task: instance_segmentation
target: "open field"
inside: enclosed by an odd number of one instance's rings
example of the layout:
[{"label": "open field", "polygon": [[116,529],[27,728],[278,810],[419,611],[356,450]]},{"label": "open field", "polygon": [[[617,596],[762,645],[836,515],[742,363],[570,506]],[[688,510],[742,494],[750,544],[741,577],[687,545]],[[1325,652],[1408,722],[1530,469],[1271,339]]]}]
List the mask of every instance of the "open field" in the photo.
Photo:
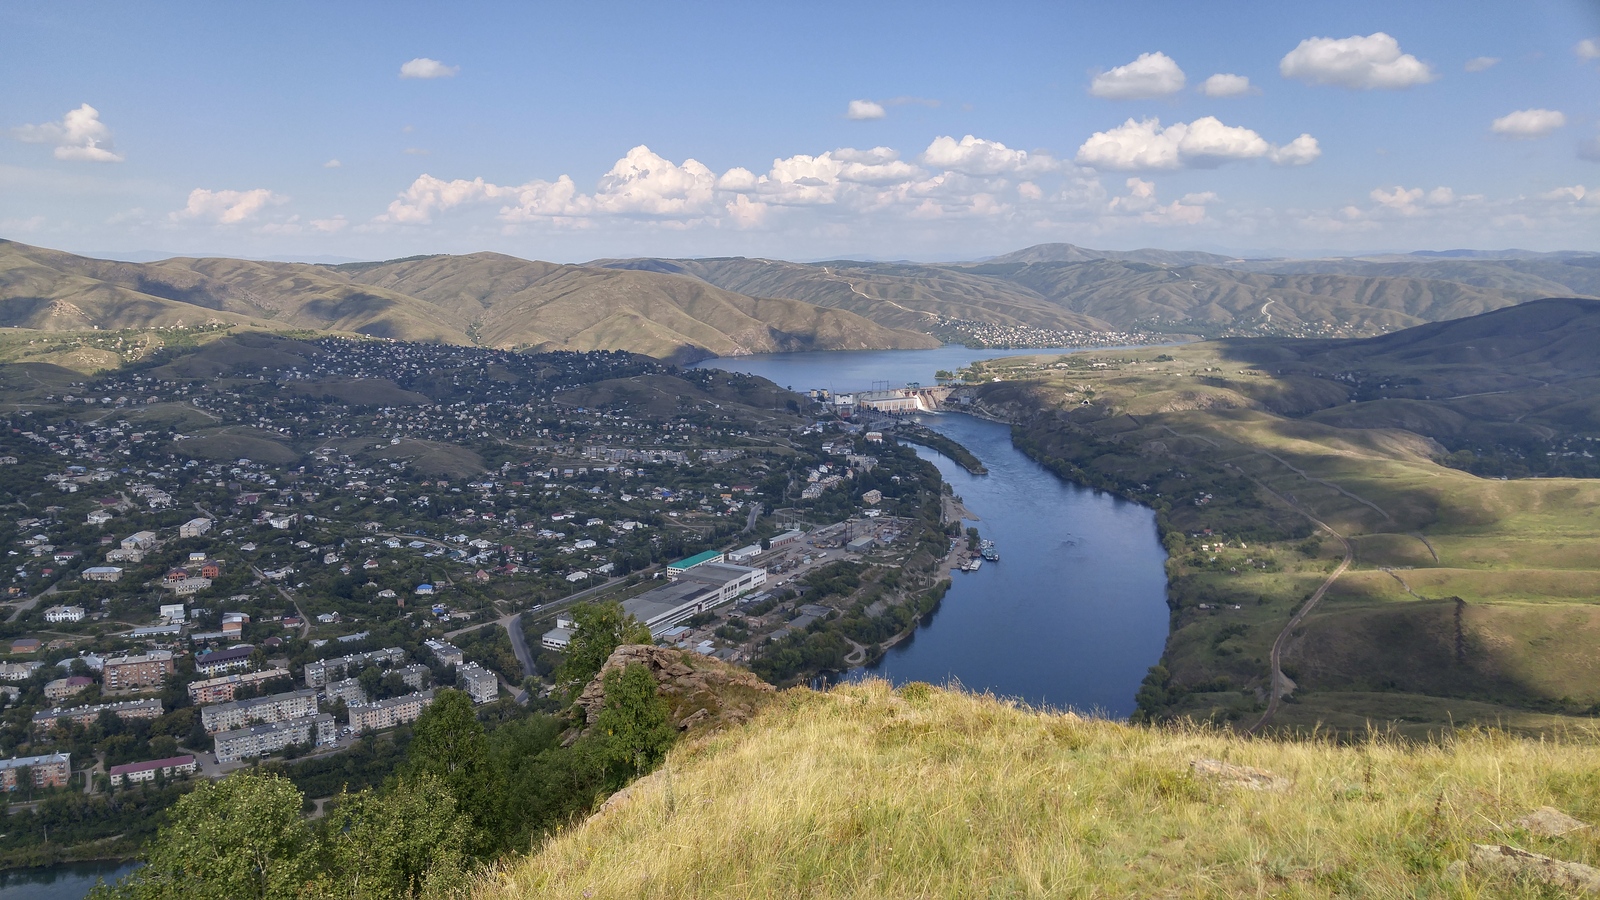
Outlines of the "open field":
[{"label": "open field", "polygon": [[[1270,689],[1269,646],[1293,613],[1329,575],[1349,539],[1354,562],[1285,641],[1281,665],[1299,703],[1285,704],[1275,724],[1310,727],[1320,711],[1343,728],[1373,720],[1543,722],[1600,711],[1600,664],[1592,652],[1600,638],[1600,481],[1576,478],[1486,478],[1466,471],[1491,456],[1486,436],[1498,428],[1500,459],[1540,468],[1552,457],[1581,465],[1600,430],[1550,411],[1547,386],[1516,393],[1521,371],[1535,371],[1546,385],[1588,384],[1600,361],[1565,349],[1600,323],[1600,303],[1555,300],[1491,314],[1493,326],[1470,319],[1360,342],[1224,342],[1051,360],[1014,358],[982,364],[973,396],[986,411],[1018,423],[1018,443],[1065,474],[1127,495],[1157,508],[1168,549],[1172,629],[1162,669],[1146,687],[1151,715],[1191,715],[1252,725]],[[1375,383],[1411,393],[1419,430],[1446,420],[1457,395],[1441,390],[1444,384],[1509,385],[1495,413],[1475,408],[1465,438],[1394,427],[1391,400],[1372,396]]]}]

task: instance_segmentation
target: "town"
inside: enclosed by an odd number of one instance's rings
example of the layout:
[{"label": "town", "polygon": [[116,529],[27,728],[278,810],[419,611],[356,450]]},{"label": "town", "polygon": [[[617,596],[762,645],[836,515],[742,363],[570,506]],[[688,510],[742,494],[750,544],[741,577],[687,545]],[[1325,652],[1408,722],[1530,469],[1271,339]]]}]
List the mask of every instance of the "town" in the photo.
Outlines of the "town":
[{"label": "town", "polygon": [[149,357],[93,380],[35,386],[9,404],[0,498],[12,512],[0,687],[6,706],[0,725],[0,779],[28,809],[62,792],[107,793],[213,778],[275,758],[285,765],[328,758],[414,722],[442,688],[462,690],[491,717],[555,707],[553,675],[570,638],[576,604],[617,602],[660,642],[749,667],[777,682],[866,662],[935,605],[951,542],[936,471],[892,438],[894,413],[935,405],[949,390],[905,388],[840,403],[825,392],[797,396],[750,376],[675,367],[621,353],[521,354],[455,346],[324,338],[308,342],[248,334]]}]

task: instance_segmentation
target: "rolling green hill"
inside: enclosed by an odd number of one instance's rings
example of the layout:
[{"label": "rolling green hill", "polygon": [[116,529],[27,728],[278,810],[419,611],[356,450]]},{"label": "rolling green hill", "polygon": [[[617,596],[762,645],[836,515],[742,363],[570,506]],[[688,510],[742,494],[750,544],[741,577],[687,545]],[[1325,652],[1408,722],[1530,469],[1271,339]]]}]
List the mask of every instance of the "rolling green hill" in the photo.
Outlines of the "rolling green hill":
[{"label": "rolling green hill", "polygon": [[546,350],[620,349],[669,359],[799,350],[909,348],[938,346],[925,334],[895,330],[852,314],[790,299],[760,298],[719,290],[691,277],[531,262],[497,254],[442,256],[337,267],[228,259],[177,258],[145,264],[96,260],[10,242],[0,242],[0,325],[55,332],[203,325],[207,324],[352,333],[379,337]]},{"label": "rolling green hill", "polygon": [[[1552,714],[1587,718],[1600,711],[1600,668],[1589,649],[1600,635],[1600,384],[1600,300],[1544,300],[1363,340],[1234,339],[1156,350],[985,362],[973,397],[989,414],[1018,423],[1018,444],[1067,477],[1120,492],[1156,508],[1167,548],[1171,629],[1161,668],[1147,680],[1140,703],[1151,716],[1181,715],[1272,727],[1362,730],[1369,721],[1419,735],[1473,721],[1534,730]],[[1282,676],[1273,675],[1273,652],[1280,653]]]}]

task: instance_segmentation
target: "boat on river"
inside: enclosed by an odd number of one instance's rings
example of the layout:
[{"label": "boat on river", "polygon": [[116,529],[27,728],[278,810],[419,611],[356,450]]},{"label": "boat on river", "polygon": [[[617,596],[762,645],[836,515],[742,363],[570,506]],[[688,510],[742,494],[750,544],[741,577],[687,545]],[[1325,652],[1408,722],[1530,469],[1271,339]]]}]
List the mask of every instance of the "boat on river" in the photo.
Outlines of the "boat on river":
[{"label": "boat on river", "polygon": [[962,568],[963,571],[968,572],[974,572],[978,571],[982,564],[983,560],[980,558],[975,558],[968,561]]}]

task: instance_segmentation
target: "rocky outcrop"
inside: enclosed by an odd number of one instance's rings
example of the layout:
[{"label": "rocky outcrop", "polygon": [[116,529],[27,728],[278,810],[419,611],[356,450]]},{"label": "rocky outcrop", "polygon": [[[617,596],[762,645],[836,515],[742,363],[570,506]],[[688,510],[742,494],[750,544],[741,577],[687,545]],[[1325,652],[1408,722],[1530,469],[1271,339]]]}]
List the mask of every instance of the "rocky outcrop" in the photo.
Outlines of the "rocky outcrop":
[{"label": "rocky outcrop", "polygon": [[1191,760],[1191,768],[1196,776],[1214,781],[1225,786],[1261,791],[1285,791],[1291,786],[1290,780],[1267,770],[1208,758]]},{"label": "rocky outcrop", "polygon": [[584,732],[594,725],[604,704],[604,679],[607,672],[634,664],[644,665],[656,680],[659,694],[667,703],[671,722],[681,731],[713,731],[747,721],[775,694],[775,689],[750,672],[714,659],[681,650],[644,645],[623,645],[614,650],[597,675],[584,689],[577,701],[585,720]]},{"label": "rocky outcrop", "polygon": [[1567,894],[1600,894],[1600,870],[1583,864],[1561,860],[1502,844],[1494,845],[1473,844],[1468,860],[1452,863],[1447,872],[1458,877],[1467,869],[1484,874],[1528,880],[1549,886]]}]

